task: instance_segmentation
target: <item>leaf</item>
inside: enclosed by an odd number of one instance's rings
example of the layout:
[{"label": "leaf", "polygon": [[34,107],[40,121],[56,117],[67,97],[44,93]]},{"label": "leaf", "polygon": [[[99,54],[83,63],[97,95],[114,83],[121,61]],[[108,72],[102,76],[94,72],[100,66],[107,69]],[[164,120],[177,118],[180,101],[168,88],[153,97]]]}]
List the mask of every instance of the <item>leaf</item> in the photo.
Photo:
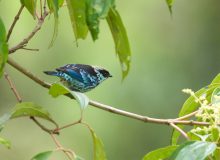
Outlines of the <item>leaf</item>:
[{"label": "leaf", "polygon": [[79,39],[85,39],[87,35],[88,31],[88,29],[86,21],[86,4],[85,0],[66,0],[72,25],[73,30],[75,35],[76,40]]},{"label": "leaf", "polygon": [[3,22],[1,18],[0,19],[0,78],[3,74],[3,70],[6,62],[7,62],[8,54],[8,46],[6,40],[6,30]]},{"label": "leaf", "polygon": [[64,2],[60,2],[60,0],[47,0],[48,6],[51,12],[53,12],[54,16],[54,27],[53,36],[51,41],[49,45],[49,48],[52,47],[53,44],[57,37],[58,33],[58,18],[59,4]]},{"label": "leaf", "polygon": [[94,41],[98,38],[99,30],[99,25],[100,19],[106,18],[108,14],[109,10],[113,5],[114,4],[114,0],[86,0],[86,12],[87,14],[86,18],[88,27]]},{"label": "leaf", "polygon": [[0,137],[0,144],[1,144],[8,148],[9,150],[11,148],[11,144],[10,141],[4,139]]},{"label": "leaf", "polygon": [[[204,87],[195,93],[196,96],[199,97],[205,94],[206,95],[206,99],[210,101],[213,92],[216,88],[220,87],[220,74],[218,74],[213,80],[209,86],[205,87]],[[184,103],[180,111],[179,116],[180,117],[190,113],[198,109],[199,105],[199,104],[195,102],[195,100],[193,96],[190,96]],[[172,146],[173,145],[177,144],[178,139],[180,135],[180,134],[177,130],[173,130],[171,141]],[[177,125],[182,129],[185,127],[182,125]]]},{"label": "leaf", "polygon": [[107,160],[104,148],[104,146],[100,138],[98,138],[94,131],[90,126],[86,124],[86,125],[89,129],[91,134],[92,134],[93,141],[94,153],[94,160]]},{"label": "leaf", "polygon": [[36,16],[36,2],[38,1],[34,0],[20,0],[21,2],[30,13],[33,17],[35,20]]},{"label": "leaf", "polygon": [[212,94],[211,99],[211,103],[214,104],[219,104],[220,102],[220,87],[217,88],[216,87]]},{"label": "leaf", "polygon": [[22,102],[24,103],[20,103],[16,104],[16,105],[13,110],[11,114],[11,119],[21,117],[30,116],[37,117],[47,120],[51,122],[57,126],[56,122],[52,119],[49,113],[45,109],[38,105],[31,102]]},{"label": "leaf", "polygon": [[166,0],[167,5],[169,9],[171,16],[172,14],[172,9],[173,1],[175,0]]},{"label": "leaf", "polygon": [[168,146],[166,147],[157,149],[151,152],[150,152],[144,156],[143,160],[162,160],[170,157],[173,152],[178,146]]},{"label": "leaf", "polygon": [[30,159],[33,160],[48,160],[51,155],[52,155],[53,151],[47,151],[39,153],[32,158]]},{"label": "leaf", "polygon": [[197,141],[187,141],[181,145],[175,150],[170,159],[181,160],[203,160],[208,156],[214,152],[216,148],[217,147],[215,143],[211,142]]},{"label": "leaf", "polygon": [[112,34],[115,44],[116,52],[119,58],[121,66],[123,78],[124,79],[127,75],[129,71],[130,67],[131,53],[128,39],[126,31],[119,14],[115,8],[111,8],[109,11],[107,19],[108,24]]},{"label": "leaf", "polygon": [[49,94],[53,96],[53,97],[57,97],[61,95],[63,95],[69,93],[74,97],[79,104],[82,109],[84,109],[88,106],[89,102],[89,98],[84,94],[83,93],[75,92],[70,90],[64,86],[59,84],[54,84],[50,87],[49,92]]}]

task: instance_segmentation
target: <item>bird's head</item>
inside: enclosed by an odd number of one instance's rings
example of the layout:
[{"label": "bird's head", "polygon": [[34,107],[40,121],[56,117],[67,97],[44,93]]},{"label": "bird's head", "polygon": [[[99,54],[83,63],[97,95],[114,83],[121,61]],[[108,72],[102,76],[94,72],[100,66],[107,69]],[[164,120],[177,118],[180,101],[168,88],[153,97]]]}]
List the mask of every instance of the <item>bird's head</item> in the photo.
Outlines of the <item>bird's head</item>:
[{"label": "bird's head", "polygon": [[95,67],[95,68],[103,77],[107,79],[108,78],[113,76],[109,73],[110,72],[105,69],[100,67]]}]

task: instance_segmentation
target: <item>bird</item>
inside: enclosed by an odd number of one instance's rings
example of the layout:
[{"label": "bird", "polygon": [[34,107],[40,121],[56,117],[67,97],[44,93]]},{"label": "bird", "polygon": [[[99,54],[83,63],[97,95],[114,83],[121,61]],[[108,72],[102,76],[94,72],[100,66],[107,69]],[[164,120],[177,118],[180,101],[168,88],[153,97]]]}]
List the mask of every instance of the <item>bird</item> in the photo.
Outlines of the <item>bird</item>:
[{"label": "bird", "polygon": [[56,76],[60,78],[61,83],[72,91],[80,92],[82,93],[87,92],[95,88],[96,87],[105,80],[113,76],[107,70],[103,68],[98,66],[94,66],[83,64],[68,64],[61,67],[55,69],[55,71],[44,71],[45,74],[53,76]]}]

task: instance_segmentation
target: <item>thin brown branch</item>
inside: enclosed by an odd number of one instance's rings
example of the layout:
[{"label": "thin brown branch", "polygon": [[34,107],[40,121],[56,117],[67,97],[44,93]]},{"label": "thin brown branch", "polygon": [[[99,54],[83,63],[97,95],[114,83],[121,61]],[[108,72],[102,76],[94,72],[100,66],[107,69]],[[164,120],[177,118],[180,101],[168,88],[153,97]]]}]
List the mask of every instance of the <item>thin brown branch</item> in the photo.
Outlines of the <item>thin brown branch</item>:
[{"label": "thin brown branch", "polygon": [[34,35],[40,30],[42,25],[43,25],[44,20],[48,14],[48,12],[45,12],[42,17],[42,18],[39,19],[37,24],[29,35],[25,38],[19,43],[15,46],[10,49],[9,52],[10,54],[15,52],[17,50],[22,48],[28,43],[31,38],[33,38]]},{"label": "thin brown branch", "polygon": [[18,92],[16,88],[8,74],[7,74],[5,71],[4,76],[8,83],[10,87],[16,98],[19,103],[23,102],[22,101],[21,97]]},{"label": "thin brown branch", "polygon": [[7,35],[7,43],[9,39],[13,30],[15,25],[19,18],[22,11],[24,7],[24,5],[21,5],[21,6],[18,12],[14,18],[12,25],[11,25]]},{"label": "thin brown branch", "polygon": [[[147,123],[164,124],[169,125],[170,121],[171,122],[174,124],[191,125],[191,126],[194,125],[207,126],[211,124],[207,122],[202,122],[190,120],[185,120],[167,119],[163,119],[153,118],[146,116],[141,115],[130,112],[129,112],[112,107],[108,105],[103,104],[92,100],[90,100],[89,104],[94,107],[116,114],[120,115],[134,119]],[[28,77],[38,84],[44,87],[45,88],[49,89],[51,86],[50,84],[42,80],[15,62],[10,58],[8,58],[8,63],[16,69],[21,72]],[[70,94],[69,94],[64,95],[70,98],[73,99],[75,98]]]},{"label": "thin brown branch", "polygon": [[170,126],[171,126],[179,132],[182,134],[180,135],[183,135],[188,141],[189,139],[189,138],[186,132],[185,132],[179,127],[173,123],[171,121]]},{"label": "thin brown branch", "polygon": [[67,156],[69,160],[73,160],[76,156],[76,155],[72,150],[68,150],[63,147],[60,142],[56,139],[55,135],[51,133],[52,134],[50,134],[53,140],[56,145],[58,150],[62,150],[66,156]]},{"label": "thin brown branch", "polygon": [[73,126],[77,124],[80,124],[82,120],[83,119],[80,119],[74,122],[63,126],[55,129],[53,132],[54,133],[56,133],[63,129]]},{"label": "thin brown branch", "polygon": [[23,47],[21,49],[25,50],[34,51],[39,51],[39,49],[35,49]]},{"label": "thin brown branch", "polygon": [[175,120],[184,120],[189,118],[192,117],[198,113],[198,110],[197,110],[193,112],[188,114],[181,117],[176,118]]}]

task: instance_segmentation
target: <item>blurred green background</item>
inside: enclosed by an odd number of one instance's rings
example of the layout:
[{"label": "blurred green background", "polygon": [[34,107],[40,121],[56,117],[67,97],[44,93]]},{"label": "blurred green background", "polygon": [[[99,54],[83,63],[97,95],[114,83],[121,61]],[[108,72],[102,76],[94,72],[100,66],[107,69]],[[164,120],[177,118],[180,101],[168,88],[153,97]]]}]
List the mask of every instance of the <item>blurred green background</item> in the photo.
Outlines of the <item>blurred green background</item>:
[{"label": "blurred green background", "polygon": [[[10,56],[17,62],[41,78],[51,83],[58,80],[54,77],[45,76],[41,71],[53,69],[68,63],[82,63],[102,66],[108,69],[114,77],[106,81],[97,88],[87,94],[92,99],[127,111],[158,118],[172,118],[176,117],[187,96],[180,91],[184,88],[189,88],[196,90],[208,84],[219,73],[220,67],[220,0],[183,0],[174,2],[172,19],[164,0],[143,0],[135,1],[117,0],[116,4],[126,27],[132,51],[132,61],[130,75],[121,83],[121,74],[119,62],[115,54],[113,39],[105,21],[101,21],[101,31],[98,40],[94,43],[89,35],[86,41],[79,40],[79,47],[76,47],[67,9],[65,7],[60,10],[59,35],[52,48],[48,49],[53,31],[53,16],[46,20],[40,32],[30,41],[28,48],[39,48],[40,52],[32,52],[21,50]],[[139,160],[148,152],[157,148],[169,145],[172,130],[169,126],[153,124],[147,124],[131,119],[109,113],[90,106],[85,112],[85,120],[93,127],[97,134],[103,141],[108,159],[113,160]],[[43,131],[27,118],[22,118],[9,121],[0,136],[9,139],[13,147],[9,150],[0,145],[0,160],[28,160],[35,154],[55,147],[50,136]],[[79,117],[79,108],[75,102],[65,97],[53,98],[48,94],[48,90],[41,87],[11,67],[7,65],[6,70],[14,82],[24,101],[33,101],[48,109],[56,121],[61,125],[72,122]],[[88,160],[92,160],[93,152],[92,139],[89,132],[85,127],[79,125],[63,130],[58,138],[65,147],[73,149],[77,154]],[[9,42],[11,47],[18,43],[26,35],[32,30],[36,23],[26,9],[22,14]],[[17,102],[4,78],[0,82],[0,115],[10,111]],[[0,14],[8,30],[19,7],[19,1],[9,0],[1,0],[0,5]],[[56,153],[51,159],[56,160],[65,159],[63,153]]]}]

